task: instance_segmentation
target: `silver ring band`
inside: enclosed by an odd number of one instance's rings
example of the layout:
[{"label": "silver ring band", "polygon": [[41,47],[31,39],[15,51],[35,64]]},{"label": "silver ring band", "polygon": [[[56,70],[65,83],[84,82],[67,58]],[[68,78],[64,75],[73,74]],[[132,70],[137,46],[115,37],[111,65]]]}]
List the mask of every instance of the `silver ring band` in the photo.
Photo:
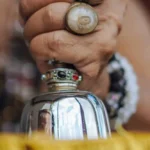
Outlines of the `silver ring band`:
[{"label": "silver ring band", "polygon": [[53,59],[49,59],[51,60],[48,60],[48,65],[50,65],[55,64],[53,63],[57,60]]}]

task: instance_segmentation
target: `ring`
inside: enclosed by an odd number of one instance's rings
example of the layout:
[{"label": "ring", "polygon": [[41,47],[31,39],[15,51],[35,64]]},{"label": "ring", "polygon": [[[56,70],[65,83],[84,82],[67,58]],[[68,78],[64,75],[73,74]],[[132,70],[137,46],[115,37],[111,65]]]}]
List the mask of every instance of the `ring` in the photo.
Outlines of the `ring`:
[{"label": "ring", "polygon": [[48,65],[52,65],[56,62],[55,58],[53,59],[48,60]]},{"label": "ring", "polygon": [[66,14],[65,21],[66,25],[66,29],[71,32],[75,34],[81,35],[85,35],[93,32],[97,26],[99,22],[99,18],[97,13],[93,7],[86,3],[85,4],[85,0],[84,1],[84,3],[83,0],[81,1],[83,2],[76,2],[71,5]]},{"label": "ring", "polygon": [[74,0],[77,2],[82,2],[87,3],[91,5],[97,5],[101,4],[104,0]]}]

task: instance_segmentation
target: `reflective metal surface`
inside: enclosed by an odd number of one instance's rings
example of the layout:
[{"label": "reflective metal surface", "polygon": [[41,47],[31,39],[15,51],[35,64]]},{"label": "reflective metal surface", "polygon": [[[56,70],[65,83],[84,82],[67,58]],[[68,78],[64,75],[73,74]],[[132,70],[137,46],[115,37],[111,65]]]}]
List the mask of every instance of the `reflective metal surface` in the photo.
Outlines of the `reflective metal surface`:
[{"label": "reflective metal surface", "polygon": [[82,139],[87,138],[89,139],[106,138],[110,136],[110,131],[107,114],[104,106],[101,100],[100,100],[96,97],[90,93],[86,92],[79,91],[75,92],[68,92],[59,91],[59,93],[55,92],[51,93],[49,93],[36,97],[30,102],[28,103],[24,109],[22,116],[21,125],[21,130],[24,132],[28,133],[30,135],[33,131],[40,130],[44,131],[47,134],[51,136],[53,135],[55,139],[69,140],[76,139]]}]

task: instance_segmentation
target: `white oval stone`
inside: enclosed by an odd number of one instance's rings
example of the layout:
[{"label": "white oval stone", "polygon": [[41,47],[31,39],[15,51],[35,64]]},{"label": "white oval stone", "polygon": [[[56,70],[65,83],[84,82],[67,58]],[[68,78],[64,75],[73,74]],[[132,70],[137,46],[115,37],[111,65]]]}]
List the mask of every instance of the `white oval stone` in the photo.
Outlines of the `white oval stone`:
[{"label": "white oval stone", "polygon": [[96,27],[98,23],[98,16],[94,9],[89,5],[84,3],[79,3],[77,4],[76,4],[70,8],[66,16],[66,24],[69,29],[70,30],[75,33],[80,34],[86,34],[92,32]]}]

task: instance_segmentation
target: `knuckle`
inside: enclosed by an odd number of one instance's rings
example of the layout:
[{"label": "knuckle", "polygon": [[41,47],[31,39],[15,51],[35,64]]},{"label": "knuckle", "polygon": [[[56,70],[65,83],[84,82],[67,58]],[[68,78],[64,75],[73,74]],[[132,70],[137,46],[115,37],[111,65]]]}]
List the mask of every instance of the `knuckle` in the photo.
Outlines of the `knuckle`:
[{"label": "knuckle", "polygon": [[34,55],[34,58],[38,60],[38,59],[53,58],[52,55],[53,57],[53,51],[52,53],[51,49],[49,49],[47,45],[48,45],[48,39],[47,41],[48,37],[46,36],[36,36],[35,39],[34,37],[30,43],[30,50],[33,57]]},{"label": "knuckle", "polygon": [[122,29],[122,24],[119,18],[114,15],[112,16],[112,20],[114,24],[114,28],[116,28],[115,32],[114,33],[114,37],[118,36],[120,33]]},{"label": "knuckle", "polygon": [[60,49],[61,44],[61,40],[57,32],[53,32],[51,36],[51,38],[49,38],[48,34],[43,40],[43,45],[45,43],[49,51],[48,56],[51,58],[57,59],[58,55],[57,57],[58,54],[57,54]]},{"label": "knuckle", "polygon": [[98,78],[97,77],[99,73],[99,68],[98,68],[94,70],[92,69],[85,73],[85,75],[92,79]]},{"label": "knuckle", "polygon": [[118,36],[122,29],[122,21],[116,14],[112,13],[108,13],[105,17],[105,19],[104,19],[106,22],[106,27],[110,29],[111,29],[111,31],[114,37]]},{"label": "knuckle", "polygon": [[107,51],[105,48],[101,54],[101,58],[103,61],[104,66],[109,60],[114,53],[114,50],[107,49]]},{"label": "knuckle", "polygon": [[87,72],[86,75],[90,78],[96,78],[98,75],[97,71],[89,71],[91,72]]},{"label": "knuckle", "polygon": [[103,65],[99,67],[101,68],[105,68],[102,66],[105,66],[108,62],[109,60],[115,52],[116,44],[116,40],[110,40],[112,41],[107,40],[109,41],[100,44],[99,47],[95,53],[97,54],[97,62],[98,60],[101,61],[101,65]]},{"label": "knuckle", "polygon": [[30,43],[30,51],[33,53],[37,53],[37,46],[38,38],[36,37],[32,39]]},{"label": "knuckle", "polygon": [[115,52],[116,43],[116,39],[112,39],[114,40],[108,40],[103,43],[102,42],[100,48],[101,46],[100,54],[102,52],[106,54],[111,55]]},{"label": "knuckle", "polygon": [[[105,48],[109,47],[109,49],[110,49],[116,46],[116,40],[117,38],[113,36],[113,34],[107,32],[109,31],[105,30],[104,30],[102,34],[103,36],[103,38],[100,38],[100,40],[95,41],[98,45],[100,47],[104,48],[107,47]],[[99,39],[99,38],[100,37],[96,38]],[[100,36],[99,34],[98,36]]]},{"label": "knuckle", "polygon": [[33,52],[35,56],[36,55],[40,56],[40,55],[50,58],[50,59],[53,58],[57,59],[58,55],[58,52],[60,48],[61,42],[61,40],[58,34],[56,33],[58,32],[53,32],[51,36],[48,35],[50,34],[41,35],[35,37],[35,39],[34,37],[30,43],[30,50],[32,54]]},{"label": "knuckle", "polygon": [[52,36],[52,40],[50,46],[51,47],[53,47],[51,48],[56,50],[54,51],[59,51],[60,49],[61,44],[62,46],[62,41],[61,36],[56,33],[58,32],[53,32]]},{"label": "knuckle", "polygon": [[45,12],[43,16],[43,22],[45,23],[49,22],[51,25],[52,27],[53,23],[53,19],[52,10],[52,6],[50,5],[46,7],[45,8]]},{"label": "knuckle", "polygon": [[36,55],[41,55],[45,54],[45,51],[44,51],[46,48],[45,44],[46,46],[46,42],[44,41],[46,41],[44,37],[42,36],[37,36],[31,40],[30,45],[30,51]]},{"label": "knuckle", "polygon": [[114,50],[110,49],[112,50],[106,49],[108,50],[104,49],[101,54],[101,68],[104,68],[107,64],[109,60],[112,56],[114,54]]},{"label": "knuckle", "polygon": [[99,76],[100,66],[99,62],[96,62],[98,63],[93,62],[95,63],[90,63],[90,64],[86,66],[81,69],[81,72],[90,79],[94,79],[97,78],[98,74]]}]

